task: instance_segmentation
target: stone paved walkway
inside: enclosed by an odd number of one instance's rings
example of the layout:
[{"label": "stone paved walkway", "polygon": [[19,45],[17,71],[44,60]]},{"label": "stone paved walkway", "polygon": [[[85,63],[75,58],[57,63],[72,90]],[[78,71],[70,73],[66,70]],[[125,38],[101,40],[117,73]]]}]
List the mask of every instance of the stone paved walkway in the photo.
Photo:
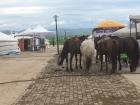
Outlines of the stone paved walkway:
[{"label": "stone paved walkway", "polygon": [[52,59],[46,67],[46,69],[39,75],[37,80],[33,82],[32,83],[25,92],[25,94],[15,103],[12,105],[140,105],[140,90],[131,82],[122,76],[117,74],[113,75],[100,75],[93,73],[89,75],[83,75],[82,71],[78,70],[72,73],[67,73],[64,68],[58,67],[56,64],[56,60]]}]

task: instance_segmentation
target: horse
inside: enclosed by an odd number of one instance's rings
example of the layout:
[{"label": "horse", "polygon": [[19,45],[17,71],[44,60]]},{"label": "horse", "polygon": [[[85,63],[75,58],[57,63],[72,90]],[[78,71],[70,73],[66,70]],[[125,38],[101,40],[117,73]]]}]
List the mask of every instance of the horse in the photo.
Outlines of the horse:
[{"label": "horse", "polygon": [[98,63],[99,58],[99,54],[98,43],[97,42],[102,38],[100,37],[94,37],[94,43],[96,51],[96,63]]},{"label": "horse", "polygon": [[45,52],[46,50],[46,45],[45,44],[41,44],[40,47],[40,51]]},{"label": "horse", "polygon": [[60,65],[62,65],[64,60],[66,59],[66,71],[68,71],[68,55],[70,52],[70,70],[73,71],[72,64],[72,60],[74,55],[75,55],[76,65],[76,70],[78,67],[77,62],[78,60],[77,55],[80,54],[80,58],[79,61],[80,59],[79,67],[82,68],[81,63],[81,54],[80,49],[81,43],[89,36],[81,36],[79,37],[73,37],[69,39],[66,39],[64,43],[64,46],[63,46],[61,54],[59,55],[57,64]]},{"label": "horse", "polygon": [[[139,48],[138,43],[135,39],[131,37],[126,37],[128,38],[122,38],[118,40],[119,42],[119,53],[123,53],[126,53],[128,56],[129,61],[130,65],[130,72],[132,72],[136,71],[136,69],[139,64]],[[122,66],[121,68],[120,58],[120,54],[119,54],[119,58],[118,56],[119,62],[119,68],[121,71]]]},{"label": "horse", "polygon": [[116,41],[118,46],[118,58],[119,66],[119,70],[123,69],[122,68],[120,60],[120,55],[121,53],[125,53],[128,57],[130,65],[130,72],[136,71],[137,66],[139,65],[139,49],[138,42],[133,38],[132,37],[120,38],[116,36],[109,36]]},{"label": "horse", "polygon": [[101,38],[97,43],[98,47],[98,51],[100,58],[101,64],[100,71],[102,71],[103,67],[102,68],[103,60],[103,55],[105,55],[106,70],[107,73],[108,71],[108,66],[107,61],[109,57],[110,59],[112,64],[112,68],[111,73],[115,73],[117,68],[117,51],[118,53],[117,49],[118,50],[116,41],[115,40],[110,38],[111,37],[105,36],[101,37]]},{"label": "horse", "polygon": [[88,40],[84,40],[82,43],[80,48],[82,56],[82,59],[85,71],[85,73],[87,69],[87,73],[88,72],[93,60],[93,58],[95,54],[95,48],[94,41],[91,39],[86,39]]}]

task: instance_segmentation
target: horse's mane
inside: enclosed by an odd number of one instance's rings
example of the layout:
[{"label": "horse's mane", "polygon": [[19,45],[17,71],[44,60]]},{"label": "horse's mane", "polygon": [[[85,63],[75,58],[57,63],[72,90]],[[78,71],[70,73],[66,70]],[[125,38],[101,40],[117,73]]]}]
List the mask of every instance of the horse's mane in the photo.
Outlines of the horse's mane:
[{"label": "horse's mane", "polygon": [[88,38],[88,35],[85,35],[77,37],[79,38],[79,40],[83,41]]}]

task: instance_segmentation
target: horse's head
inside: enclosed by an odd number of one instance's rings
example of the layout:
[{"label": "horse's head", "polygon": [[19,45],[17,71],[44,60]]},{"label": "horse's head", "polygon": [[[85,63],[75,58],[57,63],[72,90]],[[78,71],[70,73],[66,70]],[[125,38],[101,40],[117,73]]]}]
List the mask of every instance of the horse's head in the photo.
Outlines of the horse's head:
[{"label": "horse's head", "polygon": [[62,60],[61,55],[59,55],[57,64],[59,65],[63,65],[63,64]]},{"label": "horse's head", "polygon": [[79,39],[81,41],[83,41],[88,38],[89,35],[82,35],[84,36],[80,36]]},{"label": "horse's head", "polygon": [[66,57],[67,57],[67,52],[66,54],[63,50],[59,56],[58,55],[58,60],[57,64],[59,65],[63,65],[63,62]]}]

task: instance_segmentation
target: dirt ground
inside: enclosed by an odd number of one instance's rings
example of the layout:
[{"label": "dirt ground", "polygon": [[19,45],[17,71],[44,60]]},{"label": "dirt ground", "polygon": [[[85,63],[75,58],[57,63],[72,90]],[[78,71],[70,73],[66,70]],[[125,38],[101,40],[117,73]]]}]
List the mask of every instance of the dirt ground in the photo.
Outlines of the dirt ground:
[{"label": "dirt ground", "polygon": [[[91,68],[88,74],[85,74],[83,70],[81,69],[77,69],[73,67],[74,72],[66,72],[66,68],[56,65],[57,61],[57,55],[55,55],[54,58],[49,61],[45,68],[37,77],[38,79],[29,85],[24,94],[14,103],[11,105],[113,105],[140,105],[140,91],[135,84],[123,76],[119,74],[114,74],[110,75],[103,70],[102,72],[98,72],[99,70],[100,64],[93,63]],[[121,72],[125,73],[126,75],[130,72],[128,67],[123,67],[123,69]],[[111,66],[109,64],[109,70]],[[138,74],[134,74],[132,75],[136,75]],[[130,73],[129,76],[127,77],[130,77]],[[75,64],[74,62],[73,65]]]},{"label": "dirt ground", "polygon": [[[14,102],[17,98],[22,95],[25,90],[29,85],[32,81],[27,81],[29,80],[33,80],[31,79],[36,78],[37,74],[42,71],[42,70],[50,59],[56,54],[56,48],[52,48],[54,47],[51,48],[46,50],[46,52],[23,52],[19,55],[12,55],[0,56],[0,105],[9,105]],[[16,82],[19,81],[21,82]]]},{"label": "dirt ground", "polygon": [[[62,69],[62,67],[59,69],[60,68],[52,63],[51,65],[50,60],[54,58],[54,56],[57,52],[55,47],[52,47],[48,49],[47,48],[46,52],[23,52],[19,55],[12,55],[0,56],[0,105],[10,105],[16,101],[16,100],[20,99],[30,84],[33,83],[31,80],[36,78],[37,77],[39,73],[44,73],[44,76],[46,76],[44,72],[41,71],[46,67],[49,61],[49,66],[50,70],[53,70],[54,68],[54,71],[55,72],[50,71],[51,74],[52,72],[54,76],[54,72],[56,73],[57,72],[61,73],[60,69]],[[128,74],[129,72],[129,68],[127,67],[123,67],[123,76],[124,76],[129,80],[136,84],[139,88],[140,86],[140,74]],[[136,73],[140,73],[140,69],[139,67]],[[94,68],[96,70],[95,73],[98,72],[98,69],[94,67],[91,68]],[[52,62],[54,62],[53,60]],[[63,69],[65,69],[64,67]],[[49,75],[51,75],[50,73]],[[77,73],[78,75],[78,72]]]}]

